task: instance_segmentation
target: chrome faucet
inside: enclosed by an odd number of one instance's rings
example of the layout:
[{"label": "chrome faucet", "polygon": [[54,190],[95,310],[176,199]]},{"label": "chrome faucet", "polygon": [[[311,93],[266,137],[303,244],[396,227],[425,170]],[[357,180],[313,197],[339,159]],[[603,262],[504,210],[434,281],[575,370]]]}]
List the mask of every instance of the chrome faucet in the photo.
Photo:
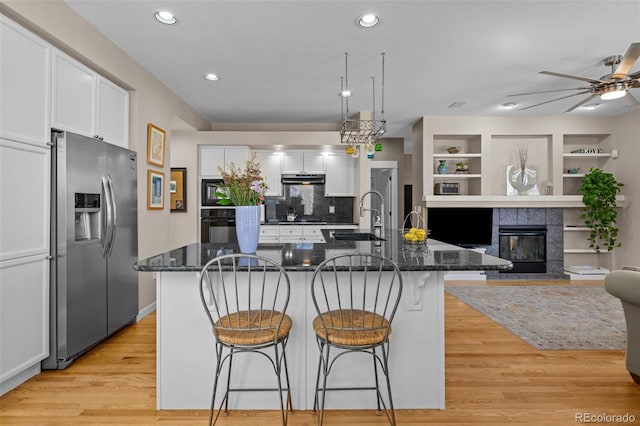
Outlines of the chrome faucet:
[{"label": "chrome faucet", "polygon": [[[360,217],[364,217],[366,211],[372,211],[377,213],[380,218],[381,222],[381,238],[384,238],[385,230],[384,200],[382,195],[380,192],[373,190],[364,193],[361,197],[359,205],[359,211]],[[380,200],[380,211],[373,209],[364,207],[364,200],[366,195],[373,194],[378,196]]]}]

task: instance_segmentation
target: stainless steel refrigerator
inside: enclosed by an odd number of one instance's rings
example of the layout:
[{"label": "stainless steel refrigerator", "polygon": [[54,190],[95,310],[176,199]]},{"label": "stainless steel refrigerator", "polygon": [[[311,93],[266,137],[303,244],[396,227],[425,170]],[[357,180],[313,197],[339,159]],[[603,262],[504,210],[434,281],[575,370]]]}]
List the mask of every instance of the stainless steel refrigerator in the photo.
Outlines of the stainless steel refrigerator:
[{"label": "stainless steel refrigerator", "polygon": [[133,266],[137,258],[137,165],[135,152],[94,139],[67,132],[53,132],[52,177],[52,248],[50,324],[50,356],[41,363],[44,369],[63,369],[93,346],[135,320],[138,312],[138,278]]}]

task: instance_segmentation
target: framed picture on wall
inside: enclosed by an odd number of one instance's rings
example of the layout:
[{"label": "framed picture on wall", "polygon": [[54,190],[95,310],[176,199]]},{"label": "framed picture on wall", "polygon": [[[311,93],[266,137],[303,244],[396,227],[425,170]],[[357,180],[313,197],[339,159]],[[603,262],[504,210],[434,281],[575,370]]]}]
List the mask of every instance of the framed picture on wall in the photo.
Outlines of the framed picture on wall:
[{"label": "framed picture on wall", "polygon": [[171,168],[170,177],[170,212],[187,212],[186,195],[187,195],[186,188],[186,168]]},{"label": "framed picture on wall", "polygon": [[150,123],[148,125],[147,139],[148,137],[147,146],[147,163],[153,165],[160,167],[164,167],[165,142],[166,136],[166,132],[162,129]]},{"label": "framed picture on wall", "polygon": [[148,170],[147,203],[147,210],[160,210],[164,209],[164,196],[165,174],[154,170]]}]

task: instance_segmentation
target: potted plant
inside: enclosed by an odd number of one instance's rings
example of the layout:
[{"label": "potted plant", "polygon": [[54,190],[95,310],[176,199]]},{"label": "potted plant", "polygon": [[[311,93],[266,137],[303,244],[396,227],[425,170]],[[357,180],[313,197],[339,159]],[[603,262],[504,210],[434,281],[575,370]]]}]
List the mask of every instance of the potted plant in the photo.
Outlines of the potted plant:
[{"label": "potted plant", "polygon": [[584,212],[581,216],[586,226],[591,229],[588,239],[590,243],[590,248],[595,249],[598,254],[601,250],[601,245],[605,246],[608,251],[612,251],[615,247],[619,247],[622,244],[616,242],[619,230],[616,226],[617,213],[616,202],[616,197],[623,184],[617,181],[611,173],[607,173],[598,168],[590,168],[583,178],[582,184],[577,192],[583,195]]}]

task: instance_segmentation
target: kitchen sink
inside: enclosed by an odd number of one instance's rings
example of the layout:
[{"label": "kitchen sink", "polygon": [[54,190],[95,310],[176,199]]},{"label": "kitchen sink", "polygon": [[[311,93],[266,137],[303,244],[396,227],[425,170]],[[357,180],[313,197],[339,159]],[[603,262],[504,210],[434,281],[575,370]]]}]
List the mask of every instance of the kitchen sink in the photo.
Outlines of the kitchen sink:
[{"label": "kitchen sink", "polygon": [[378,237],[372,233],[352,232],[334,232],[333,236],[335,240],[361,241],[385,241],[385,239]]}]

